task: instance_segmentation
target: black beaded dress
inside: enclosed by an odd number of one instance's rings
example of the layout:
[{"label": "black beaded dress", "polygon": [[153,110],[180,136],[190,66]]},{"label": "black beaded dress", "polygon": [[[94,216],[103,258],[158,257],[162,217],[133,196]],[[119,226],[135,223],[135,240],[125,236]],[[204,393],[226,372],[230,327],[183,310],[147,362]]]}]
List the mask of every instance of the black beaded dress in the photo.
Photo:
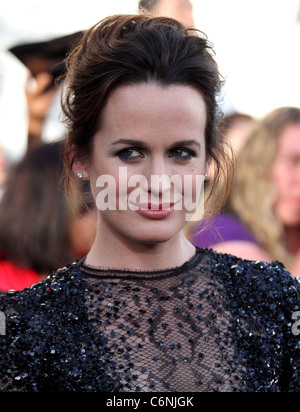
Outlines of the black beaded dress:
[{"label": "black beaded dress", "polygon": [[300,309],[300,285],[278,261],[271,264],[241,260],[235,257],[197,248],[197,254],[182,266],[167,270],[151,272],[93,268],[87,266],[82,260],[58,271],[46,280],[20,292],[10,292],[0,298],[0,310],[6,319],[5,328],[0,337],[0,391],[58,392],[62,391],[97,392],[298,392],[300,388],[300,331],[295,320]]}]

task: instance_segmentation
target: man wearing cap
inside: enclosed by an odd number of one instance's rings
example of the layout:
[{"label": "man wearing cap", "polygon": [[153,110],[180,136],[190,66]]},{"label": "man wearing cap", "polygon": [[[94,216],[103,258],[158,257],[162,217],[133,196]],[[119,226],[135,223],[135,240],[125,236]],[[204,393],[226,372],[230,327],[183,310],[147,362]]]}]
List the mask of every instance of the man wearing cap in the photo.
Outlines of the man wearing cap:
[{"label": "man wearing cap", "polygon": [[[13,47],[8,50],[17,57],[28,69],[30,73],[27,82],[25,91],[28,108],[28,150],[41,144],[43,140],[42,135],[44,125],[46,120],[49,115],[49,109],[58,95],[61,77],[65,70],[65,59],[69,50],[77,43],[82,35],[82,32],[77,32],[72,34],[40,42],[20,44]],[[55,127],[59,133],[59,114],[55,113],[56,118]]]}]

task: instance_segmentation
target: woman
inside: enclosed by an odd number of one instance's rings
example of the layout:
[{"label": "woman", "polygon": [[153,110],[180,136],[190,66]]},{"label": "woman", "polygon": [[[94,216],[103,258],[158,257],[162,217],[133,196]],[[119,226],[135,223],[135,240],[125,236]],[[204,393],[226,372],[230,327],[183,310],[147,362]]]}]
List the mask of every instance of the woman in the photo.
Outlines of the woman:
[{"label": "woman", "polygon": [[[0,309],[6,316],[6,337],[1,341],[0,386],[1,390],[42,391],[122,391],[138,392],[273,391],[295,391],[299,389],[298,372],[299,364],[297,328],[290,325],[299,307],[299,286],[280,263],[245,262],[239,259],[196,248],[187,241],[182,231],[192,202],[199,193],[197,182],[200,175],[202,183],[211,161],[216,164],[216,176],[222,176],[222,185],[226,180],[219,164],[230,165],[222,158],[226,155],[215,132],[218,115],[216,99],[220,84],[218,70],[206,38],[200,33],[188,31],[176,20],[141,16],[114,16],[104,20],[86,32],[82,41],[69,57],[64,108],[68,123],[68,140],[66,162],[69,183],[74,183],[74,174],[79,179],[89,179],[99,213],[97,233],[93,247],[84,259],[60,270],[32,289],[1,298]],[[191,177],[180,189],[178,181],[186,176]],[[208,197],[216,207],[212,187]],[[184,207],[177,206],[184,199]]]},{"label": "woman", "polygon": [[[300,171],[299,167],[300,151],[300,108],[284,107],[273,111],[255,125],[244,148],[240,152],[237,158],[236,176],[228,202],[227,214],[223,214],[216,219],[215,226],[219,231],[221,237],[212,239],[210,246],[219,252],[230,253],[245,259],[260,260],[281,260],[293,275],[300,276]],[[194,228],[194,243],[199,246],[206,242],[206,234],[199,232],[198,228]]]},{"label": "woman", "polygon": [[72,211],[65,194],[62,182],[63,163],[62,156],[63,145],[60,141],[53,144],[45,144],[28,152],[21,161],[14,165],[9,174],[3,197],[0,204],[0,292],[6,292],[11,289],[21,290],[42,280],[59,267],[63,267],[71,261],[84,256],[90,248],[95,236],[95,230],[91,225],[95,220],[87,210],[83,210],[76,214]]}]

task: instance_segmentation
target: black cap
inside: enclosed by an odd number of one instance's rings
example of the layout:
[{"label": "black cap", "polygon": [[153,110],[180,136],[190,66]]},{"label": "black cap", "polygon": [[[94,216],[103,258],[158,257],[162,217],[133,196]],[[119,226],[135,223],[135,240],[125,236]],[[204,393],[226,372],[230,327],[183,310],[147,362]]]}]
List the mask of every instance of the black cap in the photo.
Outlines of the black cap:
[{"label": "black cap", "polygon": [[80,31],[72,34],[41,42],[20,44],[8,49],[13,54],[29,69],[33,76],[35,76],[39,73],[45,71],[51,73],[55,80],[65,72],[65,63],[64,61],[68,53],[73,47],[77,45],[82,37],[84,32]]}]

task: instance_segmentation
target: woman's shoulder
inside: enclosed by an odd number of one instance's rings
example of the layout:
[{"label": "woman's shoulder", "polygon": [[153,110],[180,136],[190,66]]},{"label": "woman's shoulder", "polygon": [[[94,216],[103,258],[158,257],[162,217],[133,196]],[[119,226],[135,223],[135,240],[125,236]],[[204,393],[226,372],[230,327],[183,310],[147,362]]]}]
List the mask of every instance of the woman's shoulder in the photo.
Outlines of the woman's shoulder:
[{"label": "woman's shoulder", "polygon": [[73,339],[72,344],[76,343],[75,339],[82,335],[83,325],[85,314],[83,307],[84,292],[80,283],[80,271],[76,265],[71,265],[50,275],[47,279],[21,291],[11,291],[4,295],[0,296],[0,352],[4,355],[0,357],[0,391],[36,391],[40,388],[48,390],[51,385],[56,386],[60,374],[61,366],[57,354],[63,350],[66,343]]},{"label": "woman's shoulder", "polygon": [[14,343],[15,338],[26,347],[32,346],[36,345],[41,336],[57,336],[65,328],[73,327],[75,323],[85,315],[83,308],[84,302],[84,294],[83,287],[81,283],[81,273],[78,264],[74,263],[53,273],[46,279],[32,286],[21,291],[10,291],[3,295],[0,295],[0,311],[2,322],[2,329],[5,328],[5,340],[1,339],[0,343],[13,351]]},{"label": "woman's shoulder", "polygon": [[259,302],[266,304],[269,302],[272,306],[275,302],[278,307],[284,304],[290,303],[296,310],[300,310],[300,283],[299,279],[292,276],[281,262],[277,261],[270,262],[245,260],[229,254],[223,254],[209,249],[207,261],[213,276],[219,278],[222,282],[226,290],[233,296],[237,297],[241,303],[243,301],[249,303]]},{"label": "woman's shoulder", "polygon": [[[298,392],[300,383],[299,379],[300,357],[300,282],[288,272],[282,263],[277,261],[269,263],[261,261],[253,261],[241,259],[231,255],[218,253],[212,250],[207,253],[207,261],[211,275],[209,280],[213,289],[213,300],[218,306],[221,313],[229,313],[232,336],[238,347],[242,357],[254,365],[253,374],[254,377],[259,369],[261,375],[272,376],[274,383],[280,375],[280,387],[285,391]],[[249,382],[255,386],[254,382],[251,377]],[[275,369],[271,369],[271,364],[276,365]]]},{"label": "woman's shoulder", "polygon": [[79,262],[75,262],[54,272],[44,280],[22,290],[11,290],[0,296],[0,311],[4,312],[7,311],[21,312],[25,317],[27,313],[29,316],[36,311],[42,314],[45,308],[49,313],[51,310],[57,310],[60,304],[65,304],[69,295],[74,295],[78,290],[80,282],[79,279],[81,274],[79,267]]},{"label": "woman's shoulder", "polygon": [[297,287],[300,287],[299,279],[292,276],[288,271],[282,262],[278,261],[267,262],[263,261],[258,261],[243,259],[227,253],[220,253],[210,249],[206,249],[207,253],[207,260],[210,264],[214,273],[218,274],[224,278],[238,283],[245,284],[256,282],[264,284],[265,283],[280,282],[281,284],[286,282],[291,283]]}]

